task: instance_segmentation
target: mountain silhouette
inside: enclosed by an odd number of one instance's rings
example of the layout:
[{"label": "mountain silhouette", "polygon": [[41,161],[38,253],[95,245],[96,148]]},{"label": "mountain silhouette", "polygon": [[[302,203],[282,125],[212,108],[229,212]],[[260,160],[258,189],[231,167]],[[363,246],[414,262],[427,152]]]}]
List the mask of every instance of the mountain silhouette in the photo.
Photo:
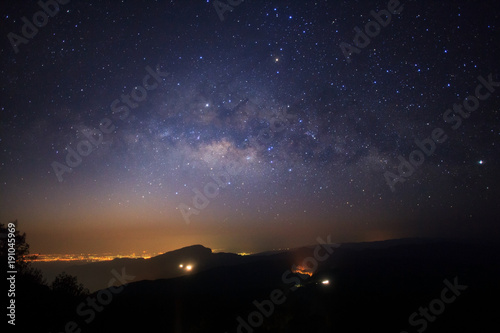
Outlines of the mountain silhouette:
[{"label": "mountain silhouette", "polygon": [[[228,253],[213,253],[212,250],[201,245],[193,245],[169,252],[147,259],[116,258],[110,261],[95,262],[71,266],[64,269],[67,273],[78,277],[78,281],[82,283],[91,291],[107,288],[114,276],[113,271],[121,273],[124,268],[128,277],[135,276],[127,281],[129,282],[144,280],[150,280],[179,277],[187,274],[191,274],[222,265],[234,265],[241,261],[242,257],[236,254]],[[191,266],[191,270],[186,269],[189,264]],[[115,281],[115,285],[120,285],[119,281]]]},{"label": "mountain silhouette", "polygon": [[[374,331],[415,332],[423,326],[411,327],[409,321],[410,315],[441,297],[445,280],[465,285],[467,289],[432,322],[427,322],[429,332],[459,332],[482,331],[495,321],[498,305],[486,302],[487,298],[495,299],[500,296],[500,288],[497,282],[500,275],[500,264],[497,256],[498,246],[442,240],[406,239],[380,242],[346,244],[339,247],[325,260],[319,263],[312,277],[284,273],[314,256],[316,245],[273,253],[269,252],[241,258],[235,265],[216,265],[194,274],[152,281],[139,281],[128,284],[103,314],[90,324],[91,332],[105,332],[122,326],[128,329],[157,330],[173,332],[298,332],[351,332]],[[238,318],[248,323],[251,316],[256,311],[262,313],[263,322],[255,327],[242,325]],[[274,290],[281,290],[285,302],[270,307],[268,302]],[[322,285],[323,280],[329,280],[329,285]],[[269,316],[264,315],[267,308]]]},{"label": "mountain silhouette", "polygon": [[[93,281],[95,291],[90,295],[69,303],[54,299],[46,287],[31,291],[23,300],[23,316],[45,319],[39,321],[20,321],[25,329],[36,329],[40,331],[62,332],[68,323],[73,323],[84,332],[134,331],[255,333],[260,332],[294,333],[311,332],[362,332],[369,331],[392,332],[482,332],[496,324],[499,305],[494,300],[500,297],[500,263],[498,256],[500,249],[498,244],[436,239],[405,239],[377,242],[330,245],[330,254],[324,247],[308,246],[282,251],[271,251],[245,256],[228,253],[214,253],[204,246],[196,245],[169,252],[149,259],[122,259],[76,266],[70,272],[78,274],[79,281]],[[135,275],[123,288],[107,288],[107,283],[113,276],[112,269],[121,273],[123,268],[128,276]],[[435,311],[425,321],[418,311]],[[39,307],[29,307],[33,298]],[[187,271],[185,265],[192,265],[192,269]],[[105,289],[95,290],[99,285]]]}]

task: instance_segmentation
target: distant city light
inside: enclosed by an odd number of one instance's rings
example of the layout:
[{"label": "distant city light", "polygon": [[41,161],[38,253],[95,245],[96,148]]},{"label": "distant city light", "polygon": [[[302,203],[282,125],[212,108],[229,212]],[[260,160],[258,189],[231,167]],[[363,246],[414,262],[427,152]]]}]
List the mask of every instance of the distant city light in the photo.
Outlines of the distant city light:
[{"label": "distant city light", "polygon": [[143,250],[143,254],[115,254],[111,253],[95,254],[87,254],[83,253],[75,254],[36,254],[37,258],[32,261],[36,262],[67,262],[74,261],[91,262],[110,261],[117,258],[137,258],[148,259],[155,256],[162,254],[163,253],[146,253],[145,254]]}]

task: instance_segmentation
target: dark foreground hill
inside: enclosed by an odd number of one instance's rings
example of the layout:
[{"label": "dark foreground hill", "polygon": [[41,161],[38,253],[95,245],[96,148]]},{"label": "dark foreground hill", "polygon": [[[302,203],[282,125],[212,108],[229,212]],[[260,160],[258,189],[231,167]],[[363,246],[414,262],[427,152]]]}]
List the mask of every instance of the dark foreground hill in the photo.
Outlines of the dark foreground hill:
[{"label": "dark foreground hill", "polygon": [[[36,324],[37,331],[65,332],[65,326],[76,332],[148,332],[329,332],[485,332],[496,326],[499,311],[500,281],[499,247],[495,245],[482,245],[459,242],[410,240],[343,245],[337,248],[311,247],[284,252],[253,256],[246,259],[229,255],[228,266],[222,261],[198,272],[174,278],[132,282],[123,287],[101,290],[78,303],[67,306],[66,317],[53,320],[54,313],[61,304],[52,304],[53,309],[28,309],[40,316],[40,312],[46,312],[46,320]],[[291,268],[304,269],[317,268],[312,276],[292,273]]]}]

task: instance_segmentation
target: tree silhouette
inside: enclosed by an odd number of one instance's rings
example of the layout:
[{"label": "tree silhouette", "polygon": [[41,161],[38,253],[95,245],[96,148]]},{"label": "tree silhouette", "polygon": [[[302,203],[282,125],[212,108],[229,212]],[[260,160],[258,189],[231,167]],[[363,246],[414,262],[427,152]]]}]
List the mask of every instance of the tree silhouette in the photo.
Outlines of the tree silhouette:
[{"label": "tree silhouette", "polygon": [[52,283],[51,286],[52,291],[61,295],[76,297],[84,296],[89,294],[89,290],[84,287],[81,283],[79,284],[76,277],[68,274],[64,272],[58,274]]},{"label": "tree silhouette", "polygon": [[[63,273],[59,274],[49,287],[43,276],[41,270],[34,268],[30,263],[38,256],[29,254],[29,245],[26,241],[26,233],[19,233],[17,220],[6,224],[0,224],[0,259],[3,263],[7,263],[9,255],[15,254],[16,264],[13,270],[17,270],[15,297],[16,310],[21,314],[16,322],[16,328],[23,332],[34,331],[51,332],[59,332],[64,323],[74,319],[76,305],[82,301],[88,294],[88,290],[78,283],[76,277]],[[10,246],[15,248],[15,253],[8,252]],[[9,241],[14,238],[15,242]]]},{"label": "tree silhouette", "polygon": [[[13,244],[8,240],[14,238],[15,240],[14,244],[16,264],[15,269],[24,278],[33,282],[41,284],[45,284],[42,273],[41,271],[32,267],[31,262],[38,257],[35,255],[30,255],[29,245],[26,241],[26,233],[20,233],[17,227],[19,222],[16,220],[8,223],[7,225],[0,223],[0,257],[3,262],[7,262],[9,244]],[[14,237],[9,237],[10,231],[15,228],[14,234],[13,232]]]}]

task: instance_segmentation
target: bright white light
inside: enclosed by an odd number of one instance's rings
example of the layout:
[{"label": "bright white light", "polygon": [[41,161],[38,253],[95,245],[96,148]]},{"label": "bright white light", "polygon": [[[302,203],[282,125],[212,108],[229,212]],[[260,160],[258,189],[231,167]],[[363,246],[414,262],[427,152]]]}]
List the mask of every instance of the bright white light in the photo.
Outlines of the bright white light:
[{"label": "bright white light", "polygon": [[321,283],[324,285],[328,285],[330,283],[329,280],[323,280]]},{"label": "bright white light", "polygon": [[183,264],[180,264],[179,267],[182,268],[183,268]]},{"label": "bright white light", "polygon": [[186,268],[186,270],[190,271],[192,268],[192,266],[191,265],[187,265]]}]

